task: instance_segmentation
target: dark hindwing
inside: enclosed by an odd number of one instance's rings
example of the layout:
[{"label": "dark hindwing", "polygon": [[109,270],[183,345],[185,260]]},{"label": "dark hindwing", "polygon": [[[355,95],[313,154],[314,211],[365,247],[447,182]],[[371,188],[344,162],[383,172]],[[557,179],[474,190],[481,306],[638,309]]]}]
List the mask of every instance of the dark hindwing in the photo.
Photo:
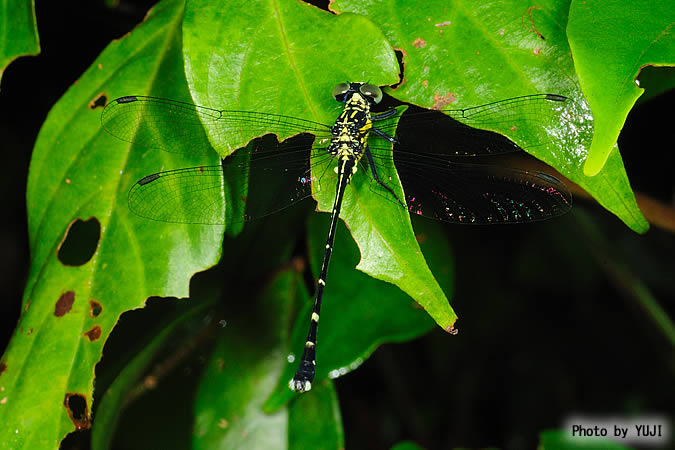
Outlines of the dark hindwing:
[{"label": "dark hindwing", "polygon": [[[570,209],[573,200],[566,186],[556,178],[542,172],[521,170],[491,165],[467,163],[467,156],[497,155],[515,151],[557,144],[558,139],[554,133],[556,123],[562,120],[561,111],[568,99],[559,95],[543,94],[519,97],[463,110],[425,111],[402,115],[398,129],[393,154],[382,145],[371,145],[375,166],[382,183],[371,183],[374,192],[401,205],[400,196],[393,196],[392,179],[397,175],[401,181],[408,210],[413,213],[449,222],[477,224],[530,222],[562,215]],[[374,123],[378,130],[389,133],[394,130],[394,118]],[[494,132],[473,128],[482,127],[505,132],[511,139]],[[396,172],[391,169],[395,164]]]},{"label": "dark hindwing", "polygon": [[541,172],[520,170],[498,166],[435,161],[417,157],[411,162],[406,153],[395,158],[399,176],[404,187],[409,212],[450,222],[474,224],[513,223],[531,222],[551,218],[564,214],[571,208],[572,198],[566,186],[554,177]]}]

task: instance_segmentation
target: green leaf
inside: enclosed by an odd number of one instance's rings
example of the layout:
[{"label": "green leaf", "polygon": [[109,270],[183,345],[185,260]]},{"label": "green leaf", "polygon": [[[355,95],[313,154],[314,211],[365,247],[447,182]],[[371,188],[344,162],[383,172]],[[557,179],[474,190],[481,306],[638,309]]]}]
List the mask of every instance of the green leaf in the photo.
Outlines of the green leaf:
[{"label": "green leaf", "polygon": [[322,448],[331,449],[344,449],[344,434],[342,426],[342,422],[337,395],[333,382],[329,380],[325,380],[317,385],[312,395],[301,395],[289,405],[289,448],[299,450],[316,448],[318,442],[322,443]]},{"label": "green leaf", "polygon": [[[331,3],[332,9],[366,15],[379,25],[389,42],[403,53],[404,81],[388,93],[396,98],[425,107],[463,108],[528,94],[549,93],[564,95],[572,99],[560,117],[566,119],[554,124],[540,124],[535,117],[530,127],[544,130],[551,138],[551,144],[527,148],[528,152],[557,169],[560,173],[586,190],[601,204],[637,232],[646,232],[648,225],[638,208],[618,150],[611,153],[606,167],[595,177],[587,177],[582,171],[593,134],[592,115],[579,87],[566,36],[567,10],[565,5],[551,1],[539,2],[528,7],[516,0],[494,2],[482,1],[465,5],[460,2],[434,1],[426,2],[424,7],[407,2],[345,1]],[[514,135],[509,129],[491,128],[507,136]]]},{"label": "green leaf", "polygon": [[261,297],[255,326],[251,326],[250,321],[231,320],[220,334],[211,359],[203,375],[195,404],[196,423],[193,448],[312,448],[319,441],[324,448],[343,448],[344,440],[336,393],[331,382],[327,381],[319,385],[313,395],[305,396],[273,414],[265,414],[262,409],[263,402],[274,387],[284,364],[287,345],[287,331],[284,327],[293,304],[306,295],[302,291],[302,278],[299,272],[286,271],[280,274]]},{"label": "green leaf", "polygon": [[35,15],[34,0],[6,0],[0,3],[0,80],[5,69],[12,61],[21,56],[26,55],[37,55],[40,51],[40,47]]},{"label": "green leaf", "polygon": [[595,122],[595,132],[584,170],[588,176],[598,174],[614,150],[619,133],[631,108],[644,91],[635,82],[641,69],[647,65],[660,66],[675,66],[675,39],[673,34],[675,25],[675,7],[672,3],[661,5],[646,1],[613,1],[600,2],[571,1],[567,33],[581,87],[593,111]]},{"label": "green leaf", "polygon": [[391,447],[391,450],[423,450],[423,447],[422,447],[416,443],[409,441],[402,441],[398,443]]},{"label": "green leaf", "polygon": [[[196,103],[217,108],[273,113],[312,120],[331,125],[342,108],[331,96],[332,89],[339,83],[347,81],[368,81],[373,84],[384,85],[396,83],[398,70],[394,53],[377,27],[363,17],[352,15],[335,16],[305,3],[294,1],[264,1],[250,2],[244,5],[234,2],[199,0],[190,0],[187,5],[183,30],[184,42],[185,70],[192,95]],[[224,157],[257,135],[245,131],[215,138],[216,130],[209,130],[215,148]],[[282,140],[291,134],[277,133]],[[268,132],[278,132],[272,126]],[[223,148],[222,141],[227,143],[227,148]]]},{"label": "green leaf", "polygon": [[[429,331],[434,326],[427,314],[400,289],[388,283],[384,283],[353,269],[359,260],[359,250],[343,225],[339,223],[325,291],[317,342],[317,366],[315,382],[344,375],[354,370],[365,361],[380,344],[387,342],[401,342],[416,338]],[[297,369],[298,357],[303,349],[313,304],[313,300],[306,303],[293,326],[290,357],[273,395],[265,404],[266,411],[272,412],[297,395],[288,389],[288,383]],[[451,276],[453,268],[447,264],[452,261],[452,256],[437,226],[427,219],[418,237],[425,253],[429,253],[438,277],[447,293],[452,293]],[[330,221],[329,214],[312,215],[309,225],[311,240],[309,247],[313,262],[314,273],[318,274]]]},{"label": "green leaf", "polygon": [[[123,39],[112,43],[52,109],[38,137],[30,167],[27,195],[31,266],[23,301],[22,315],[2,361],[6,368],[1,375],[4,401],[0,411],[0,434],[3,448],[56,448],[65,434],[78,428],[88,428],[92,401],[94,366],[99,359],[104,342],[122,312],[143,306],[146,298],[152,295],[187,296],[190,276],[214,264],[219,257],[222,229],[150,223],[129,213],[126,198],[129,187],[136,180],[161,168],[196,165],[196,159],[134,148],[111,137],[101,129],[101,110],[93,100],[137,92],[170,93],[174,99],[182,90],[182,98],[189,99],[183,74],[180,38],[183,1],[164,1],[154,9],[144,24]],[[57,251],[72,222],[78,218],[95,217],[102,227],[95,253],[90,261],[80,266],[66,266],[58,260]],[[74,418],[69,417],[68,399],[82,399]]]},{"label": "green leaf", "polygon": [[[412,229],[409,212],[393,202],[385,199],[371,190],[371,177],[363,171],[357,171],[346,190],[340,216],[349,229],[360,250],[361,258],[357,268],[370,276],[396,285],[420,304],[443,329],[450,331],[457,317],[427,266]],[[320,191],[314,193],[320,211],[331,211],[336,196],[337,174],[333,172],[322,174]],[[390,157],[386,168],[381,166],[379,175],[382,179],[390,180],[390,184],[398,198],[405,198],[392,160]],[[371,136],[369,140],[373,154],[383,160],[385,156],[381,149],[391,145],[378,136]]]},{"label": "green leaf", "polygon": [[[393,84],[396,80],[397,67],[393,51],[380,31],[369,21],[360,16],[349,14],[335,16],[297,1],[247,3],[245,12],[232,2],[221,3],[202,1],[189,1],[183,30],[186,71],[193,98],[199,103],[207,105],[227,105],[227,108],[280,114],[332,124],[342,108],[329,94],[337,83],[348,81],[365,81],[380,85]],[[423,305],[442,328],[450,329],[456,318],[444,295],[426,267],[409,224],[409,214],[398,206],[387,204],[355,180],[345,199],[342,217],[348,225],[361,250],[362,259],[359,269],[379,279],[394,283]],[[215,130],[209,130],[212,144],[224,156],[256,134],[243,132],[225,138]],[[331,209],[334,196],[334,177],[328,174],[322,179],[323,191],[315,194],[321,211]],[[278,138],[287,138],[289,134],[280,134]],[[221,148],[224,140],[230,148]],[[232,48],[242,49],[233,53]]]}]

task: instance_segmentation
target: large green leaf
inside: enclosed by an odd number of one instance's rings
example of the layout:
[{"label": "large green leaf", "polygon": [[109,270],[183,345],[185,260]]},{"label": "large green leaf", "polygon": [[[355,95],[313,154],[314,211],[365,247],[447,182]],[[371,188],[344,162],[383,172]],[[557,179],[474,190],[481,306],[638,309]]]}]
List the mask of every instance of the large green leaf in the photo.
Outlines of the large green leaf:
[{"label": "large green leaf", "polygon": [[[151,223],[130,214],[126,204],[126,193],[134,181],[160,168],[198,164],[197,160],[135,148],[116,140],[102,131],[100,123],[100,94],[109,98],[133,92],[152,93],[189,99],[183,74],[180,34],[183,4],[179,0],[162,2],[150,15],[144,24],[122,40],[112,43],[54,107],[42,128],[35,147],[30,169],[27,197],[31,263],[20,320],[2,361],[5,369],[1,375],[4,401],[0,413],[0,448],[55,448],[67,432],[89,426],[94,370],[104,343],[122,311],[143,307],[146,298],[152,295],[187,296],[190,276],[217,262],[222,236],[222,229]],[[92,259],[80,266],[67,266],[58,260],[57,251],[72,222],[78,218],[94,217],[101,225],[100,239]],[[71,419],[68,406],[78,409]],[[215,151],[211,160],[219,161]]]},{"label": "large green leaf", "polygon": [[[391,44],[403,53],[404,77],[402,84],[389,92],[393,97],[425,107],[461,108],[483,104],[506,98],[535,93],[554,93],[567,96],[572,100],[560,116],[561,120],[553,126],[538,124],[535,117],[531,127],[547,127],[546,131],[552,138],[550,145],[529,147],[528,151],[586,190],[602,205],[616,215],[635,231],[644,232],[649,226],[637,207],[618,149],[613,151],[605,168],[596,177],[588,177],[582,172],[593,134],[592,116],[579,86],[566,37],[567,5],[551,1],[526,4],[516,0],[472,2],[468,4],[458,1],[449,2],[440,0],[425,2],[423,6],[402,1],[392,2],[342,0],[331,4],[331,8],[341,12],[346,11],[367,15],[380,27]],[[491,129],[508,136],[514,134],[508,129]]]},{"label": "large green leaf", "polygon": [[584,169],[588,175],[595,175],[600,171],[613,150],[620,131],[632,106],[644,91],[635,82],[642,68],[648,65],[661,66],[675,66],[675,5],[671,3],[660,4],[647,1],[575,1],[571,2],[567,32],[574,59],[574,63],[581,87],[594,113],[595,132]]},{"label": "large green leaf", "polygon": [[[184,48],[187,76],[193,98],[199,103],[210,105],[227,105],[227,109],[238,109],[282,114],[332,124],[341,107],[329,94],[337,83],[347,81],[366,81],[379,85],[394,84],[398,70],[393,51],[380,31],[369,21],[360,16],[349,14],[334,16],[308,5],[293,1],[257,2],[247,5],[245,11],[235,4],[195,0],[188,3],[184,25]],[[358,268],[371,276],[396,284],[423,306],[442,328],[450,330],[456,317],[425,263],[413,234],[406,211],[380,198],[355,179],[345,197],[342,216],[362,252]],[[255,135],[237,132],[227,140],[215,129],[210,131],[211,140],[222,156]],[[328,174],[321,180],[322,191],[315,194],[321,211],[331,210],[334,196],[335,177]],[[230,148],[217,148],[225,140]],[[284,139],[288,134],[279,134]]]},{"label": "large green leaf", "polygon": [[40,51],[40,47],[35,15],[34,0],[4,0],[0,2],[0,81],[5,68],[15,59],[24,55],[37,55]]},{"label": "large green leaf", "polygon": [[[189,0],[187,4],[183,31],[184,41],[185,71],[192,95],[196,103],[219,108],[275,113],[332,124],[342,107],[332,98],[331,93],[335,85],[347,81],[367,81],[379,86],[396,83],[397,66],[394,53],[377,27],[365,18],[355,15],[335,16],[303,2],[283,0],[250,2],[244,5],[234,2],[199,0]],[[255,135],[236,133],[215,139],[216,130],[208,129],[219,153],[224,157],[247,142]],[[226,142],[227,148],[219,148],[218,142]],[[277,133],[280,138],[287,138],[289,134]],[[268,132],[278,131],[272,127]]]}]

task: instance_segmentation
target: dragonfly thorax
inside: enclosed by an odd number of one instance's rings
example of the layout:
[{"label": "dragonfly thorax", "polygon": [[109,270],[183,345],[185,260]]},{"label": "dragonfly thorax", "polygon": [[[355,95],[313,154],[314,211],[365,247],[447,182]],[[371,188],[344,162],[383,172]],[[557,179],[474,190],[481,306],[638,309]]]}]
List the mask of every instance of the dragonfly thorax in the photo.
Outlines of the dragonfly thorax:
[{"label": "dragonfly thorax", "polygon": [[328,152],[341,158],[353,157],[358,160],[361,156],[367,144],[368,135],[372,127],[372,123],[370,113],[370,102],[361,94],[355,91],[346,101],[344,109],[331,128],[331,142],[328,148]]}]

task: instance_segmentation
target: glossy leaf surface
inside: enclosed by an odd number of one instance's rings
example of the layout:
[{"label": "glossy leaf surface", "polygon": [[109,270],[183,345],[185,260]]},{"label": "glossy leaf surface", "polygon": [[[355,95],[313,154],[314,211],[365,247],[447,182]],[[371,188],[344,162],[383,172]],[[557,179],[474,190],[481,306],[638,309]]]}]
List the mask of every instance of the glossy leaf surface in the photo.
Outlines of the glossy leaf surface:
[{"label": "glossy leaf surface", "polygon": [[[122,40],[112,43],[82,77],[53,108],[38,137],[30,167],[27,196],[31,260],[31,268],[25,291],[21,317],[9,346],[2,358],[6,368],[2,374],[5,402],[0,411],[0,433],[7,448],[56,448],[67,432],[90,427],[94,366],[100,357],[103,345],[121,313],[144,305],[146,298],[153,295],[188,296],[189,276],[214,264],[219,256],[222,230],[148,223],[129,213],[126,203],[127,190],[134,180],[161,165],[193,165],[199,160],[154,152],[146,153],[111,137],[100,127],[100,100],[132,91],[187,97],[183,75],[180,41],[182,2],[168,1],[159,5],[139,28]],[[86,220],[92,217],[100,222],[101,234],[92,258],[81,266],[67,266],[58,261],[57,250],[75,218]],[[177,80],[168,86],[164,78]]]},{"label": "glossy leaf surface", "polygon": [[[571,1],[567,32],[580,85],[594,113],[595,132],[584,169],[586,175],[595,175],[601,171],[614,149],[617,138],[629,112],[644,90],[635,83],[641,70],[647,65],[660,66],[675,66],[675,6],[668,4],[661,5],[646,1],[625,1],[593,2]],[[671,76],[671,89],[673,80]]]},{"label": "glossy leaf surface", "polygon": [[[438,1],[426,2],[423,8],[407,2],[394,2],[397,7],[379,2],[337,1],[330,6],[337,11],[363,14],[378,24],[393,46],[403,53],[404,79],[402,84],[389,92],[394,97],[423,107],[446,108],[464,108],[527,94],[548,93],[564,95],[573,100],[558,123],[550,132],[557,137],[550,145],[524,148],[534,156],[550,165],[589,193],[604,207],[616,215],[634,231],[643,232],[649,227],[637,206],[620,156],[616,147],[609,156],[606,167],[594,177],[584,175],[584,166],[593,136],[593,114],[583,95],[576,75],[566,34],[568,11],[566,5],[554,2],[540,2],[529,5],[516,1],[462,3]],[[489,128],[507,136],[513,135],[509,128],[496,126]],[[515,143],[522,144],[516,135]]]}]

